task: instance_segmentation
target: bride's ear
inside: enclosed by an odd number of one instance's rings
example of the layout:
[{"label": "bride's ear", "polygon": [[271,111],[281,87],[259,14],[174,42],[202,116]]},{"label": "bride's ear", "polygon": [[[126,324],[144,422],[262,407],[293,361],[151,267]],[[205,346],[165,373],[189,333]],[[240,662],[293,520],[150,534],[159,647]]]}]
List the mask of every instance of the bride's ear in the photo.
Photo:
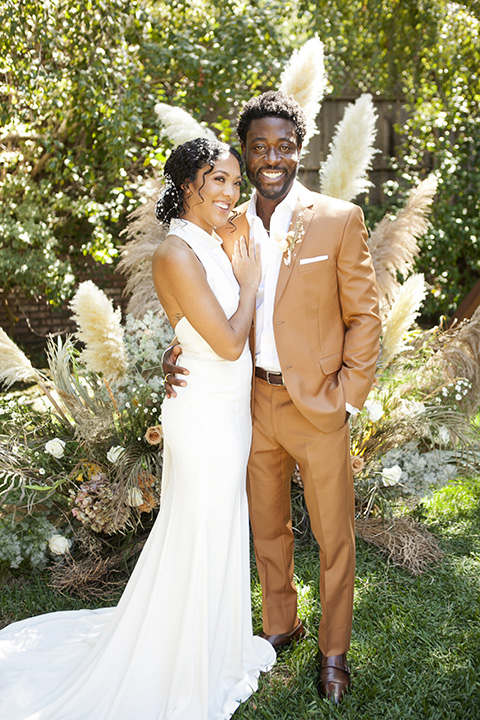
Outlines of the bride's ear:
[{"label": "bride's ear", "polygon": [[190,187],[190,186],[186,184],[182,184],[181,187],[181,188],[183,191],[185,200],[192,196],[193,192]]}]

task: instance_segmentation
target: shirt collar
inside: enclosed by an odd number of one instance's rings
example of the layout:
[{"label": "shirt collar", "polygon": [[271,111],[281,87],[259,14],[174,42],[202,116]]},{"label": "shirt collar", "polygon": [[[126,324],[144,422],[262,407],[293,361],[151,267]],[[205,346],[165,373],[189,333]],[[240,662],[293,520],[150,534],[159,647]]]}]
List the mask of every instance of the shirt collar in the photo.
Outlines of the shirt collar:
[{"label": "shirt collar", "polygon": [[181,218],[173,218],[170,223],[169,233],[174,234],[187,239],[194,238],[202,245],[213,250],[221,247],[222,241],[220,237],[214,232],[211,234],[206,231],[199,226],[192,222]]}]

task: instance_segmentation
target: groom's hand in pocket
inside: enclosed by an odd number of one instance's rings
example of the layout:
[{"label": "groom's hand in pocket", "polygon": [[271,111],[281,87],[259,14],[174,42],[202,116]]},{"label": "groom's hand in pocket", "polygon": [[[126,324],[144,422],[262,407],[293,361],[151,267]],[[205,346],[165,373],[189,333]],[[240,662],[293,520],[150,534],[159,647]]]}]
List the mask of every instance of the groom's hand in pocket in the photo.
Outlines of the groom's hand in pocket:
[{"label": "groom's hand in pocket", "polygon": [[176,344],[166,349],[162,357],[162,366],[165,378],[165,383],[164,383],[166,395],[167,398],[176,397],[174,386],[185,386],[187,385],[186,381],[176,375],[187,375],[190,373],[187,369],[177,365],[178,359],[182,352],[182,349],[180,345]]}]

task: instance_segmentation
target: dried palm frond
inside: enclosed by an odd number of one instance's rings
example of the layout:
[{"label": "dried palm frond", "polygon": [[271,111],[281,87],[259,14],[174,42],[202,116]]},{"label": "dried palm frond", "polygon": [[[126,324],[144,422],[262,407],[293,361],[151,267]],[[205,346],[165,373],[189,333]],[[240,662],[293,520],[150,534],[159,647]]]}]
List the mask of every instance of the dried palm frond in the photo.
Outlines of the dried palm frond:
[{"label": "dried palm frond", "polygon": [[450,340],[443,348],[434,362],[440,361],[444,363],[447,376],[451,378],[465,378],[470,382],[471,386],[462,406],[468,412],[475,412],[480,405],[480,306],[470,319],[465,321],[455,329],[449,333]]},{"label": "dried palm frond", "polygon": [[215,140],[216,136],[213,131],[197,122],[188,112],[181,108],[164,103],[157,103],[154,109],[163,127],[163,132],[174,145],[178,145],[190,140],[200,137],[204,137],[208,139]]},{"label": "dried palm frond", "polygon": [[94,388],[86,377],[82,377],[81,382],[76,367],[75,360],[80,354],[75,347],[71,336],[67,336],[63,339],[58,335],[57,338],[48,337],[46,353],[51,377],[57,391],[69,410],[72,410],[72,402],[90,409],[92,413],[97,413],[99,409],[97,396]]},{"label": "dried palm frond", "polygon": [[425,572],[433,565],[440,563],[444,555],[440,548],[436,539],[424,526],[410,518],[401,517],[386,521],[385,519],[370,516],[356,522],[356,533],[359,538],[379,548],[388,555],[388,559],[396,566],[403,567],[414,575],[419,575]]},{"label": "dried palm frond", "polygon": [[87,369],[96,373],[101,373],[108,381],[121,379],[126,372],[126,360],[120,309],[114,310],[112,302],[91,280],[81,283],[74,297],[69,304],[78,327],[77,337],[85,343],[85,348],[80,355]]},{"label": "dried palm frond", "polygon": [[326,86],[326,80],[324,66],[323,44],[317,36],[309,40],[299,49],[294,51],[281,76],[279,90],[289,96],[293,96],[302,108],[305,114],[307,122],[307,132],[303,144],[305,149],[310,138],[318,132],[316,120],[324,94]]},{"label": "dried palm frond", "polygon": [[100,381],[95,382],[95,376],[79,375],[76,364],[76,357],[80,354],[76,349],[69,335],[63,341],[60,337],[54,338],[49,338],[47,345],[47,358],[51,376],[63,405],[74,420],[74,431],[75,439],[86,448],[90,448],[110,437],[115,432],[114,415],[114,408],[111,403],[100,390]]},{"label": "dried palm frond", "polygon": [[37,382],[43,378],[38,371],[32,366],[30,361],[23,352],[9,337],[1,327],[0,330],[0,383],[3,383],[8,388],[16,382]]},{"label": "dried palm frond", "polygon": [[121,259],[117,267],[127,278],[125,293],[131,295],[127,307],[127,312],[135,317],[140,318],[149,310],[163,312],[154,287],[152,275],[152,257],[155,250],[165,237],[168,231],[168,226],[159,222],[155,217],[155,207],[156,197],[152,193],[145,202],[129,215],[129,222],[125,231],[128,241],[121,249]]},{"label": "dried palm frond", "polygon": [[330,145],[330,152],[327,160],[323,163],[319,174],[321,190],[324,194],[348,201],[352,200],[358,195],[368,189],[372,184],[368,179],[368,171],[372,166],[372,158],[379,150],[373,147],[377,132],[376,127],[377,113],[370,94],[364,94],[346,108],[343,119],[338,123],[334,136]]},{"label": "dried palm frond", "polygon": [[375,271],[380,297],[381,308],[394,301],[399,291],[400,283],[396,277],[399,272],[406,279],[413,268],[414,258],[418,255],[419,249],[417,241],[426,231],[428,226],[428,218],[437,186],[437,179],[433,173],[411,191],[404,208],[399,211],[395,219],[387,215],[380,221],[372,232],[369,241],[369,246]]},{"label": "dried palm frond", "polygon": [[360,455],[367,465],[394,448],[403,446],[410,442],[425,443],[428,448],[434,446],[440,433],[447,430],[455,453],[455,463],[463,471],[471,473],[478,472],[480,437],[480,432],[477,426],[463,413],[444,406],[404,402],[401,397],[394,397],[389,400],[388,412],[372,426],[356,427],[352,433],[352,447],[356,455]]},{"label": "dried palm frond", "polygon": [[426,289],[423,274],[416,274],[409,277],[407,281],[401,286],[399,293],[384,323],[381,356],[381,365],[385,367],[405,348],[409,337],[408,333],[420,311],[420,307],[425,297]]},{"label": "dried palm frond", "polygon": [[29,360],[16,344],[12,341],[4,331],[0,327],[0,382],[2,382],[9,388],[14,382],[36,382],[57,412],[60,420],[69,424],[69,422],[53,393],[46,378],[32,366]]},{"label": "dried palm frond", "polygon": [[121,462],[117,465],[116,480],[117,484],[116,499],[122,501],[127,499],[129,491],[135,488],[141,488],[142,483],[144,478],[148,477],[152,479],[152,486],[151,488],[158,501],[160,496],[160,490],[163,461],[161,453],[158,446],[149,446],[147,450],[143,442],[133,442],[128,443],[122,456]]}]

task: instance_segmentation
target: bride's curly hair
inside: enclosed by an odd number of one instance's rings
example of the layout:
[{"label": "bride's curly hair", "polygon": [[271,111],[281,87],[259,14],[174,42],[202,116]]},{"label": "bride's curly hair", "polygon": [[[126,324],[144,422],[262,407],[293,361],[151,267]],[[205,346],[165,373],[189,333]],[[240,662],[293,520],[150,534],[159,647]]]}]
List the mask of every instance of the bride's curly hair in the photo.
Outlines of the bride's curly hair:
[{"label": "bride's curly hair", "polygon": [[185,194],[186,186],[194,181],[199,170],[207,165],[211,168],[204,171],[202,184],[198,191],[201,198],[201,188],[205,183],[205,176],[213,170],[216,160],[222,155],[230,153],[238,160],[242,174],[243,172],[243,162],[240,154],[235,148],[219,141],[200,137],[186,142],[178,146],[173,150],[164,166],[165,187],[155,206],[155,214],[157,219],[164,223],[168,223],[174,218],[181,218],[188,209],[187,198]]}]

